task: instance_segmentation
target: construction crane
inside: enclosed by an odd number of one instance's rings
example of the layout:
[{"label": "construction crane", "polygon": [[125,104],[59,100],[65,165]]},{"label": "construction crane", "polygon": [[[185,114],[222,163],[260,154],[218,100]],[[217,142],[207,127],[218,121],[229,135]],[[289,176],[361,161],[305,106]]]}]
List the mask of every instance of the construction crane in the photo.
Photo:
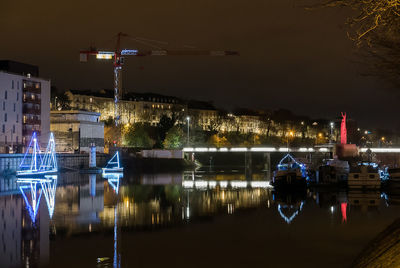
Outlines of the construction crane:
[{"label": "construction crane", "polygon": [[[126,37],[130,35],[120,32],[116,35],[117,39],[114,51],[102,51],[92,47],[88,50],[80,51],[80,62],[87,62],[90,55],[95,56],[100,60],[113,60],[114,70],[114,106],[115,104],[114,113],[114,117],[115,123],[117,126],[119,118],[118,103],[120,98],[122,98],[122,85],[121,72],[124,61],[124,57],[129,56],[230,56],[239,55],[239,53],[235,51],[221,51],[199,50],[192,49],[180,50],[176,50],[164,49],[158,46],[152,45],[149,45],[156,49],[154,50],[123,49],[121,49],[121,38]],[[145,41],[154,41],[152,40],[140,38],[131,38],[134,40],[143,44],[149,44]],[[162,42],[155,41],[161,44]]]}]

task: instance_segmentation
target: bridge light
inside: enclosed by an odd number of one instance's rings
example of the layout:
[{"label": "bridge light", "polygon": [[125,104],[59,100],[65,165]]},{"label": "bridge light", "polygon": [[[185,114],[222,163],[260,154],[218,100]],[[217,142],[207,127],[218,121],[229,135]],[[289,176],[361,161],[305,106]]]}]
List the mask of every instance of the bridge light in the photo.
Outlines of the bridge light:
[{"label": "bridge light", "polygon": [[276,151],[276,149],[272,147],[254,147],[250,149],[250,151],[255,152],[271,152]]},{"label": "bridge light", "polygon": [[230,151],[235,152],[245,152],[249,149],[242,147],[238,147],[236,148],[231,148]]},{"label": "bridge light", "polygon": [[228,182],[226,181],[220,181],[219,184],[221,188],[227,188],[228,184]]}]

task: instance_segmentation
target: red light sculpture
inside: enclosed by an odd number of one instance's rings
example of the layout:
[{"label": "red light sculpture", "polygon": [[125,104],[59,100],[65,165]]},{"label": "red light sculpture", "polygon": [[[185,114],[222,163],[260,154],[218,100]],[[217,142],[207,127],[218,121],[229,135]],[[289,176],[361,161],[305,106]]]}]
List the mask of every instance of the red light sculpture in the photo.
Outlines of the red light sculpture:
[{"label": "red light sculpture", "polygon": [[341,144],[347,144],[347,137],[346,120],[346,113],[343,113],[342,111],[341,116],[342,114],[341,130]]}]

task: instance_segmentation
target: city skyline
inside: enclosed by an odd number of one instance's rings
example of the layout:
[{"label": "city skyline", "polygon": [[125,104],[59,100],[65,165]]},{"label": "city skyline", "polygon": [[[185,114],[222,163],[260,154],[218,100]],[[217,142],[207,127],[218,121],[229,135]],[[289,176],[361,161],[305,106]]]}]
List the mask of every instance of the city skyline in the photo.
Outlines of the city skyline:
[{"label": "city skyline", "polygon": [[[240,3],[220,1],[216,3],[171,4],[165,13],[165,4],[141,3],[124,3],[125,8],[116,14],[103,10],[101,6],[93,7],[80,2],[81,9],[75,9],[72,2],[55,9],[52,3],[45,2],[33,5],[23,2],[16,3],[8,2],[2,10],[2,34],[5,38],[0,45],[0,58],[20,61],[40,66],[41,77],[50,78],[53,85],[62,90],[83,88],[96,90],[113,87],[112,64],[99,62],[94,59],[85,64],[79,62],[79,51],[93,45],[100,49],[113,49],[116,41],[111,39],[120,31],[136,36],[165,41],[175,44],[167,47],[182,47],[187,44],[201,49],[222,50],[236,50],[240,52],[240,57],[148,57],[127,59],[123,72],[124,90],[136,92],[152,92],[167,95],[172,95],[187,99],[213,100],[216,106],[231,109],[235,107],[246,107],[256,109],[272,109],[285,108],[303,116],[331,118],[344,110],[363,125],[372,124],[376,127],[399,128],[393,116],[399,94],[390,86],[375,78],[363,76],[364,71],[355,54],[356,48],[353,42],[347,37],[344,22],[347,15],[346,10],[326,9],[306,12],[297,2],[285,1],[264,2],[258,1],[244,8]],[[36,31],[24,31],[25,26],[35,16],[44,18],[35,21]],[[129,48],[140,48],[144,46],[124,39],[122,46]],[[224,7],[229,7],[230,12],[219,13]],[[97,21],[96,26],[91,26],[89,19]],[[74,11],[74,20],[69,19],[69,13]],[[19,18],[18,24],[12,20],[13,15]],[[35,42],[23,42],[26,38],[35,40]],[[23,5],[32,7],[19,10]],[[165,24],[155,22],[155,18]],[[136,16],[129,16],[133,11]]]}]

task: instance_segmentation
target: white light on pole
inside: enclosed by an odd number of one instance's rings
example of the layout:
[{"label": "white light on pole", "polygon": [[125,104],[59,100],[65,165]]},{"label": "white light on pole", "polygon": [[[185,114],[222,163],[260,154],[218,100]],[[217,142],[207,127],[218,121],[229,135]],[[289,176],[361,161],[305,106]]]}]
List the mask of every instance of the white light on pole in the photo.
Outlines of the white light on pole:
[{"label": "white light on pole", "polygon": [[186,117],[187,123],[187,146],[189,146],[190,136],[189,137],[190,132],[189,134],[190,126],[189,128],[190,124],[190,117],[188,116]]}]

